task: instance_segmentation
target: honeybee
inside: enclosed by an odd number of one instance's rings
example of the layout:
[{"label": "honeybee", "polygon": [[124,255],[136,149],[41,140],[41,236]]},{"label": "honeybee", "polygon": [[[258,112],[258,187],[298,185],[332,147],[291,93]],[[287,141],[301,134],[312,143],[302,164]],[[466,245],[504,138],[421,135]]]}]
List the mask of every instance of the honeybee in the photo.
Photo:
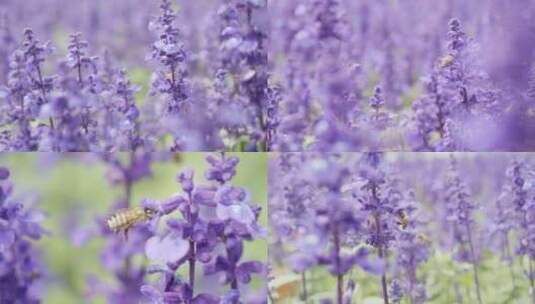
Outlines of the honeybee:
[{"label": "honeybee", "polygon": [[427,245],[431,244],[431,239],[430,241],[429,237],[424,234],[418,234],[417,237],[418,241],[423,242],[421,243],[429,244]]},{"label": "honeybee", "polygon": [[455,58],[451,55],[448,54],[448,55],[443,56],[440,60],[440,67],[443,68],[448,66],[452,64]]},{"label": "honeybee", "polygon": [[397,224],[403,229],[406,229],[409,223],[409,219],[405,211],[401,210],[397,212],[398,218]]},{"label": "honeybee", "polygon": [[115,233],[123,232],[126,239],[127,238],[129,229],[131,229],[135,224],[150,220],[156,215],[156,210],[146,207],[137,207],[129,209],[121,209],[107,219],[107,227]]}]

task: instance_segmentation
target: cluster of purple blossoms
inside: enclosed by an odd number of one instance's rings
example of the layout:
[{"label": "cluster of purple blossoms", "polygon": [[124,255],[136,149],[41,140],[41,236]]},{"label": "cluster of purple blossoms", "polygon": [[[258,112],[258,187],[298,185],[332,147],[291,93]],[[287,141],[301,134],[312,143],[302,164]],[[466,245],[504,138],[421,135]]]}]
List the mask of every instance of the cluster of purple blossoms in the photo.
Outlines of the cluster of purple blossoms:
[{"label": "cluster of purple blossoms", "polygon": [[410,219],[399,233],[397,242],[392,250],[400,253],[396,256],[395,267],[395,278],[391,283],[391,289],[392,301],[396,303],[395,298],[397,293],[399,299],[406,295],[409,298],[410,302],[416,304],[421,303],[425,303],[428,297],[426,290],[425,281],[418,274],[418,268],[422,265],[429,259],[430,250],[428,242],[422,237],[425,232],[425,223],[422,219],[422,210],[415,198],[413,192],[409,192],[400,204],[400,208],[404,213],[404,217]]},{"label": "cluster of purple blossoms", "polygon": [[[129,78],[140,73],[136,70],[117,68],[115,64],[117,51],[110,45],[100,58],[88,54],[101,45],[92,45],[78,33],[70,36],[64,60],[60,60],[61,52],[55,52],[51,47],[51,43],[41,44],[32,30],[25,30],[24,39],[19,43],[14,39],[7,16],[1,18],[0,27],[5,43],[0,51],[6,55],[2,70],[7,77],[0,85],[1,126],[0,149],[6,151],[52,151],[56,152],[79,151],[107,152],[144,150],[155,151],[245,150],[250,151],[266,150],[269,130],[274,128],[269,121],[266,106],[274,89],[268,86],[267,26],[263,19],[267,5],[264,1],[223,1],[220,5],[210,4],[211,13],[216,20],[206,32],[220,32],[219,38],[197,45],[191,35],[191,26],[181,21],[172,1],[160,0],[160,14],[151,20],[145,15],[149,29],[155,36],[147,62],[135,63],[146,75],[153,71],[149,91],[143,103],[141,86],[134,85]],[[94,42],[91,32],[85,30],[83,37]],[[194,9],[191,5],[180,5],[183,10]],[[207,66],[205,60],[213,60],[216,64]]]},{"label": "cluster of purple blossoms", "polygon": [[535,243],[535,239],[534,235],[535,227],[533,220],[535,217],[535,204],[533,198],[534,193],[533,184],[535,176],[532,168],[533,164],[527,164],[522,161],[514,160],[508,169],[507,176],[510,184],[510,188],[508,202],[509,206],[508,210],[509,222],[515,223],[514,228],[518,239],[518,243],[516,247],[516,254],[526,257],[528,261],[528,268],[525,273],[530,283],[531,292],[533,296],[533,301],[535,301]]},{"label": "cluster of purple blossoms", "polygon": [[28,29],[25,33],[25,39],[21,46],[12,54],[7,86],[1,90],[5,101],[2,105],[5,114],[2,117],[3,130],[1,144],[4,151],[32,151],[36,150],[61,152],[70,151],[102,151],[133,150],[146,144],[140,136],[139,112],[134,99],[134,94],[138,89],[128,81],[125,72],[108,65],[108,61],[100,63],[97,57],[88,56],[88,43],[84,41],[79,33],[70,35],[67,58],[59,63],[57,75],[49,76],[44,75],[46,59],[52,51],[49,43],[41,44],[35,37],[33,31]]},{"label": "cluster of purple blossoms", "polygon": [[[477,14],[473,10],[476,4],[451,1],[437,5],[418,1],[407,1],[402,4],[371,1],[320,0],[311,2],[293,1],[272,4],[272,42],[270,46],[273,69],[271,81],[282,89],[278,112],[280,116],[276,134],[272,139],[273,150],[284,151],[318,150],[323,151],[366,151],[370,150],[451,151],[529,150],[532,144],[525,132],[533,127],[533,119],[526,111],[533,108],[522,92],[530,91],[527,76],[533,54],[528,55],[528,45],[522,46],[525,53],[521,64],[517,59],[499,57],[506,45],[498,45],[494,33],[511,30],[514,36],[521,35],[519,22],[534,12],[534,7],[505,6],[477,1]],[[515,85],[504,80],[513,69],[523,77]],[[477,16],[498,15],[509,21],[503,23]],[[377,114],[382,107],[384,112]]]},{"label": "cluster of purple blossoms", "polygon": [[477,207],[473,201],[468,191],[468,188],[459,175],[456,160],[452,157],[450,161],[450,166],[446,182],[444,184],[444,207],[446,210],[446,218],[451,227],[450,231],[454,246],[454,250],[455,258],[461,261],[473,264],[474,278],[478,303],[482,303],[478,270],[480,252],[475,251],[479,247],[475,239],[476,231],[475,222],[473,213]]},{"label": "cluster of purple blossoms", "polygon": [[[210,166],[204,174],[209,183],[199,185],[194,180],[194,171],[186,170],[179,174],[177,178],[183,192],[175,195],[162,203],[150,200],[143,201],[142,205],[147,208],[152,208],[158,211],[152,235],[145,243],[145,254],[151,265],[147,270],[150,274],[159,275],[157,284],[146,284],[141,287],[141,292],[154,303],[257,303],[265,303],[265,294],[254,290],[249,287],[254,275],[264,276],[266,271],[264,263],[259,261],[245,259],[245,247],[247,242],[262,238],[266,233],[258,222],[261,209],[251,202],[250,195],[246,189],[232,185],[231,181],[236,173],[238,158],[221,154],[217,156],[208,155],[207,160]],[[182,269],[187,269],[187,276],[182,277]],[[164,225],[157,224],[164,221]]]},{"label": "cluster of purple blossoms", "polygon": [[25,206],[13,193],[13,186],[8,179],[10,174],[8,169],[0,167],[0,303],[40,303],[41,296],[40,287],[46,274],[40,260],[39,253],[35,248],[33,242],[40,239],[45,232],[40,224],[44,217],[40,211]]},{"label": "cluster of purple blossoms", "polygon": [[[380,259],[386,260],[391,246],[392,246],[402,230],[398,228],[400,216],[405,216],[405,212],[402,208],[401,203],[403,199],[403,193],[400,187],[399,182],[394,172],[387,173],[384,168],[383,155],[380,153],[369,153],[364,155],[360,165],[359,172],[360,178],[355,181],[360,186],[353,190],[353,195],[358,202],[361,209],[365,212],[370,220],[367,228],[365,232],[365,242],[375,248]],[[384,301],[389,302],[388,289],[388,285],[386,273],[383,273],[381,280]]]},{"label": "cluster of purple blossoms", "polygon": [[9,57],[13,49],[14,49],[15,39],[11,30],[9,17],[6,11],[0,9],[0,41],[2,42],[2,46],[0,48],[0,58],[2,58],[0,62],[0,71],[3,71],[0,75],[0,83],[7,83],[7,73],[5,73],[9,67]]},{"label": "cluster of purple blossoms", "polygon": [[221,3],[218,12],[218,17],[220,18],[218,34],[220,54],[216,56],[217,66],[214,72],[215,97],[216,103],[220,109],[215,115],[223,115],[230,124],[225,128],[225,132],[229,138],[239,142],[247,138],[245,150],[250,151],[266,150],[270,131],[269,105],[268,96],[273,89],[268,86],[268,57],[266,44],[267,36],[267,30],[261,16],[267,7],[267,1],[231,0],[226,0]]},{"label": "cluster of purple blossoms", "polygon": [[151,53],[149,59],[157,61],[160,67],[158,71],[154,76],[152,86],[154,93],[162,94],[167,102],[165,109],[166,113],[174,114],[179,113],[184,103],[188,98],[188,94],[185,81],[187,71],[186,66],[186,54],[179,30],[174,24],[176,17],[169,0],[163,0],[161,6],[161,15],[157,19],[150,23],[149,28],[157,34],[158,40],[153,43]]},{"label": "cluster of purple blossoms", "polygon": [[155,161],[166,159],[166,155],[140,152],[125,154],[103,154],[100,158],[108,167],[107,177],[111,184],[122,188],[122,194],[110,210],[110,214],[133,209],[151,210],[154,215],[144,221],[138,222],[126,231],[113,232],[105,221],[110,218],[100,217],[96,218],[97,229],[80,229],[75,236],[75,243],[79,245],[91,238],[97,237],[106,240],[101,255],[102,263],[113,275],[117,283],[110,286],[91,274],[88,278],[90,288],[86,297],[105,296],[109,302],[124,303],[147,300],[153,303],[265,303],[265,289],[250,286],[256,275],[262,283],[266,272],[264,263],[256,260],[245,260],[247,243],[264,238],[267,232],[259,223],[261,208],[251,202],[250,193],[244,188],[231,185],[240,159],[223,154],[206,157],[209,167],[205,172],[206,184],[197,184],[194,180],[194,170],[185,170],[176,177],[183,191],[161,202],[145,198],[138,207],[132,201],[132,192],[137,182],[152,175],[151,164]]},{"label": "cluster of purple blossoms", "polygon": [[460,20],[452,19],[449,23],[448,42],[447,47],[448,53],[437,62],[433,71],[426,81],[426,94],[421,99],[414,103],[415,141],[415,150],[434,151],[486,150],[493,143],[484,141],[481,127],[490,128],[497,133],[491,140],[496,140],[501,135],[495,125],[500,122],[502,118],[497,110],[501,107],[507,107],[507,103],[501,99],[498,91],[492,88],[486,75],[477,64],[474,42],[468,38],[461,27]]}]

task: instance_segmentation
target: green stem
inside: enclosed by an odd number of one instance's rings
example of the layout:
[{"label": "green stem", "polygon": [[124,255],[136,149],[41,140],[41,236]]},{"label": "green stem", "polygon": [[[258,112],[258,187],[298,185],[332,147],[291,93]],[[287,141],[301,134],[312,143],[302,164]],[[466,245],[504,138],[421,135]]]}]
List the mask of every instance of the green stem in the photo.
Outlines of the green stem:
[{"label": "green stem", "polygon": [[480,284],[478,272],[478,266],[476,260],[475,251],[472,239],[471,231],[470,226],[469,224],[466,225],[467,231],[469,244],[472,261],[473,270],[474,274],[474,278],[475,282],[477,299],[479,304],[483,303],[480,290]]},{"label": "green stem", "polygon": [[[334,233],[334,238],[335,260],[335,268],[337,272],[340,270],[341,260],[340,256],[341,248],[340,240],[339,235],[338,228],[339,227],[335,226]],[[341,274],[337,274],[337,295],[336,300],[337,298],[337,304],[342,304],[343,302],[343,275]]]},{"label": "green stem", "polygon": [[529,262],[529,274],[528,272],[530,282],[532,299],[533,303],[534,304],[535,304],[535,285],[534,270],[533,261],[532,259],[528,257],[529,259],[528,264]]},{"label": "green stem", "polygon": [[307,302],[308,294],[307,289],[306,272],[302,272],[301,274],[302,288],[302,292],[301,297],[302,301]]}]

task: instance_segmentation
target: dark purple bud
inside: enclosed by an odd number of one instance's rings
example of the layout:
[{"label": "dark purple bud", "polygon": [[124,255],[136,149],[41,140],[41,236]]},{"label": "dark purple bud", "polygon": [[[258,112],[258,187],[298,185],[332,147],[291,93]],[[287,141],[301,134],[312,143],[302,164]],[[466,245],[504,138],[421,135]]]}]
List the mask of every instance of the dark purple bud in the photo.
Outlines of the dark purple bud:
[{"label": "dark purple bud", "polygon": [[185,170],[178,175],[177,179],[180,184],[181,184],[182,188],[185,192],[192,192],[194,188],[193,179],[194,175],[194,171],[192,170]]},{"label": "dark purple bud", "polygon": [[10,174],[9,170],[7,168],[1,167],[0,168],[0,180],[5,180],[9,178]]}]

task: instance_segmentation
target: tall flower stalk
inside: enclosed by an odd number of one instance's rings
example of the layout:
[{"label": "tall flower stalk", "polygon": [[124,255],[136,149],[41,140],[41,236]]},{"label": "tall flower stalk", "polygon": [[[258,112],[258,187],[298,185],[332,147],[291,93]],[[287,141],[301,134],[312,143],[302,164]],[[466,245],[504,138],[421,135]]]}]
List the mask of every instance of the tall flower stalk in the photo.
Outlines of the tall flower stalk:
[{"label": "tall flower stalk", "polygon": [[[49,43],[45,44],[40,44],[40,41],[36,38],[32,29],[26,29],[24,32],[24,38],[21,50],[23,53],[24,59],[26,63],[26,70],[31,81],[30,86],[30,98],[34,99],[36,106],[40,108],[42,106],[48,103],[48,94],[52,91],[54,83],[52,77],[45,77],[42,70],[42,66],[45,61],[47,56],[53,51]],[[54,120],[49,116],[49,128],[54,129]]]},{"label": "tall flower stalk", "polygon": [[474,234],[475,222],[473,216],[473,212],[477,207],[473,202],[466,185],[459,176],[456,160],[452,156],[450,160],[450,165],[445,186],[445,201],[448,211],[448,220],[452,223],[453,237],[458,246],[456,258],[462,261],[470,263],[472,266],[474,278],[475,288],[478,303],[482,304],[481,289],[479,275],[478,255],[475,250],[476,246],[474,240]]},{"label": "tall flower stalk", "polygon": [[[388,250],[395,238],[396,228],[396,215],[399,210],[400,194],[393,180],[387,179],[386,173],[382,170],[382,157],[381,153],[368,153],[363,156],[360,172],[360,176],[363,181],[362,191],[357,198],[363,211],[367,213],[370,219],[367,230],[367,242],[376,249],[379,258],[386,263],[388,259]],[[388,281],[386,271],[382,273],[381,279],[382,295],[385,304],[390,304],[388,290]]]},{"label": "tall flower stalk", "polygon": [[490,229],[491,237],[498,242],[498,247],[502,259],[507,265],[511,277],[512,293],[513,293],[517,290],[517,286],[514,265],[515,257],[512,246],[513,242],[512,237],[515,228],[514,215],[514,205],[510,203],[510,198],[513,194],[512,187],[513,182],[509,180],[502,188],[501,192],[495,202],[495,206],[494,211],[491,215],[493,222]]},{"label": "tall flower stalk", "polygon": [[394,249],[398,252],[396,258],[396,265],[398,268],[399,274],[403,277],[401,285],[411,304],[416,304],[425,303],[427,296],[424,282],[418,275],[418,268],[429,259],[430,253],[429,242],[426,238],[424,228],[425,223],[422,219],[421,207],[415,197],[414,192],[408,192],[403,198],[400,208],[403,208],[398,211],[400,229],[397,236],[397,241]]},{"label": "tall flower stalk", "polygon": [[[159,210],[158,222],[165,215],[170,215],[163,230],[155,230],[153,236],[145,243],[145,252],[152,264],[150,273],[160,273],[160,282],[155,286],[146,284],[141,287],[141,292],[155,303],[170,301],[182,303],[242,303],[247,298],[245,292],[254,274],[265,274],[265,266],[259,261],[243,261],[244,243],[261,237],[264,233],[258,222],[260,208],[251,203],[249,195],[246,189],[234,186],[230,183],[235,174],[239,159],[222,154],[217,156],[208,155],[207,160],[210,166],[205,172],[205,178],[210,182],[204,185],[194,182],[194,172],[188,169],[179,174],[177,179],[181,186],[183,193],[178,194],[163,202],[145,201],[144,206]],[[222,278],[220,287],[208,289],[195,283],[205,276],[210,277],[214,275]],[[183,281],[176,274],[182,266],[187,267],[188,278]],[[198,270],[201,266],[204,270],[200,276]]]},{"label": "tall flower stalk", "polygon": [[535,225],[532,223],[535,216],[535,203],[529,197],[533,190],[531,185],[527,184],[527,175],[530,168],[522,161],[517,161],[512,162],[508,170],[507,175],[512,183],[512,202],[514,210],[514,218],[516,222],[516,229],[519,235],[519,241],[516,250],[517,254],[527,259],[527,270],[526,275],[529,282],[534,304],[535,302],[535,267],[534,263],[535,255],[535,238],[533,235]]},{"label": "tall flower stalk", "polygon": [[187,60],[185,48],[181,36],[180,31],[175,24],[176,14],[172,8],[172,4],[170,0],[161,0],[160,8],[162,13],[150,23],[149,27],[153,32],[157,34],[158,38],[152,45],[152,50],[148,58],[154,61],[158,64],[158,69],[153,76],[153,80],[151,86],[153,95],[158,94],[162,94],[165,100],[165,109],[166,113],[173,116],[178,114],[183,108],[188,97],[185,80],[187,73]]}]

